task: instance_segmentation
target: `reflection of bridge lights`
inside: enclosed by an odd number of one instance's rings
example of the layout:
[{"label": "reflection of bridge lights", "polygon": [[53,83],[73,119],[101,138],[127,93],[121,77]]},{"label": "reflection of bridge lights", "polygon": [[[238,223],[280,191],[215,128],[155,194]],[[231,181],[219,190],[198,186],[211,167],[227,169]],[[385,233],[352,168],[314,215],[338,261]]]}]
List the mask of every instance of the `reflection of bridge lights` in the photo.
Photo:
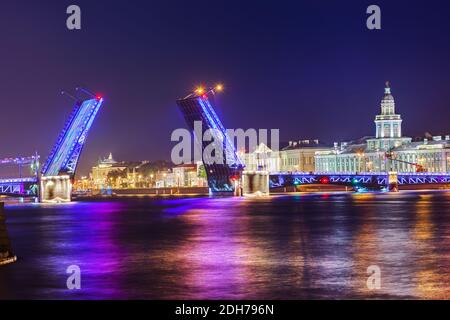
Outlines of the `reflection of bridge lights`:
[{"label": "reflection of bridge lights", "polygon": [[357,187],[355,188],[356,192],[361,193],[368,192],[368,188],[364,187]]}]

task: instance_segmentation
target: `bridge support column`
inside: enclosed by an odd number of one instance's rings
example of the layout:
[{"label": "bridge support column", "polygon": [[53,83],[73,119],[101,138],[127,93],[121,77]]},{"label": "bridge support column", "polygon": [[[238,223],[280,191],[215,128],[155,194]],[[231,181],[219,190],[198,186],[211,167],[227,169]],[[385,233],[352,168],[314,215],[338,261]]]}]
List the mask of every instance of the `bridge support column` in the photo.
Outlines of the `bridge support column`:
[{"label": "bridge support column", "polygon": [[389,172],[388,175],[388,191],[391,192],[397,192],[399,191],[398,182],[398,173],[396,172]]},{"label": "bridge support column", "polygon": [[242,175],[242,188],[244,196],[249,195],[269,195],[269,173],[266,171],[244,171]]},{"label": "bridge support column", "polygon": [[14,262],[17,260],[16,256],[12,253],[11,244],[8,235],[6,227],[4,211],[4,204],[0,202],[0,266],[3,265]]},{"label": "bridge support column", "polygon": [[46,203],[56,203],[69,202],[71,201],[72,185],[69,176],[42,176],[40,183],[40,201]]}]

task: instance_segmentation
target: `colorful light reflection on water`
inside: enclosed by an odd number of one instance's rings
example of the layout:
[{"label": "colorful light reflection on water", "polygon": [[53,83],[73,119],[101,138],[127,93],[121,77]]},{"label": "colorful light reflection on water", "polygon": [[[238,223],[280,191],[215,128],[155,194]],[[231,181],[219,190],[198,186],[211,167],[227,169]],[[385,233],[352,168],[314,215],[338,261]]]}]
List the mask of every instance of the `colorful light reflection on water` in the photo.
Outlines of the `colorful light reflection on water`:
[{"label": "colorful light reflection on water", "polygon": [[[302,194],[261,198],[203,198],[169,199],[142,198],[54,205],[19,204],[7,206],[8,227],[19,262],[0,268],[0,298],[114,299],[271,299],[340,298],[450,298],[450,192],[411,192],[396,194],[350,194],[308,195]],[[82,273],[82,289],[77,291],[66,290],[66,267],[74,264],[80,266]],[[367,267],[371,265],[378,265],[382,272],[382,289],[372,292],[366,288]]]}]

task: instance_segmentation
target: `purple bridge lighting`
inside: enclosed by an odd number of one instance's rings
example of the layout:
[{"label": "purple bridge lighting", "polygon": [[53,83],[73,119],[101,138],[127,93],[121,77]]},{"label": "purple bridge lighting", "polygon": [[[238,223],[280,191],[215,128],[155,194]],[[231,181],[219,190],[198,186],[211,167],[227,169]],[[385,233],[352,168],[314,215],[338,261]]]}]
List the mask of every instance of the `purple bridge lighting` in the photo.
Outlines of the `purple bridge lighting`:
[{"label": "purple bridge lighting", "polygon": [[[269,179],[269,184],[270,188],[277,188],[290,186],[305,185],[319,184],[340,185],[353,187],[356,189],[363,189],[361,188],[380,190],[387,188],[389,185],[389,173],[382,172],[380,173],[351,173],[347,174],[339,173],[271,173]],[[450,173],[395,173],[397,184],[401,186],[412,185],[439,184],[445,185],[450,183]]]}]

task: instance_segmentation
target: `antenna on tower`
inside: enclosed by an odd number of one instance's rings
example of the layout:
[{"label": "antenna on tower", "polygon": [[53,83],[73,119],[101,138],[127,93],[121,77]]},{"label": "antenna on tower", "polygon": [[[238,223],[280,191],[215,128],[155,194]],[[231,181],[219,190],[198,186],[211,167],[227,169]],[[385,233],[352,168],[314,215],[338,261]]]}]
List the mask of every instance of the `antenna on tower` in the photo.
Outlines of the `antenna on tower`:
[{"label": "antenna on tower", "polygon": [[78,87],[77,86],[76,91],[81,91],[86,94],[92,97],[93,98],[97,97],[96,96],[95,94],[88,90],[82,87]]},{"label": "antenna on tower", "polygon": [[78,99],[72,95],[64,91],[61,91],[61,94],[66,96],[70,98],[76,102],[78,102]]}]

